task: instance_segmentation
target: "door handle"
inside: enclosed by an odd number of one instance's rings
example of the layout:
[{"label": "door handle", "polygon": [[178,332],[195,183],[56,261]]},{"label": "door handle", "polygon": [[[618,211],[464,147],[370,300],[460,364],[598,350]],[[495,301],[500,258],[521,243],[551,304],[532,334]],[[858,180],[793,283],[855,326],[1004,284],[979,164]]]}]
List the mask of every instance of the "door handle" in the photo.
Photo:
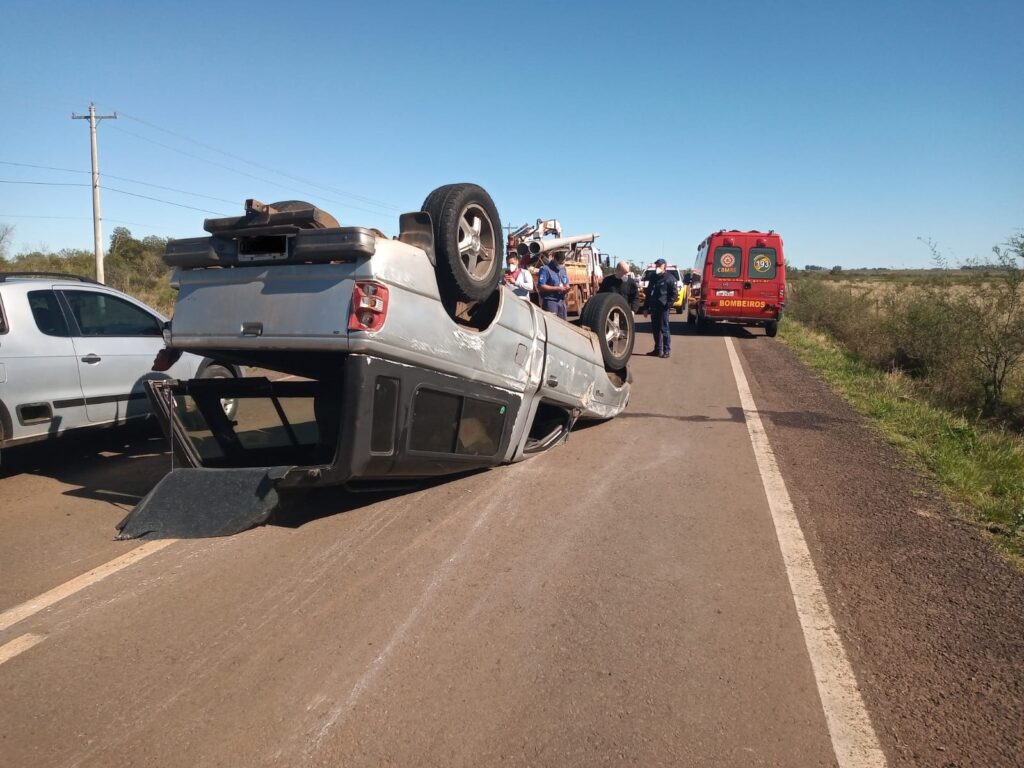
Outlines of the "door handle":
[{"label": "door handle", "polygon": [[88,364],[95,364],[101,362],[101,357],[95,354],[90,354],[81,358],[81,361]]}]

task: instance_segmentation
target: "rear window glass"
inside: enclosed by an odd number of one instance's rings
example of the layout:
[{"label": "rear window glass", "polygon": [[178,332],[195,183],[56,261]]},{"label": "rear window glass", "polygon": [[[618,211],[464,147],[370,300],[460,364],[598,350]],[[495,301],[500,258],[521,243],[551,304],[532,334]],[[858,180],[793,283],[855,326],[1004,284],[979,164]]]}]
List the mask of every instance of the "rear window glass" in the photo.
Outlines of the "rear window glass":
[{"label": "rear window glass", "polygon": [[410,445],[411,450],[424,452],[483,456],[492,456],[497,453],[503,432],[507,408],[504,404],[446,393],[424,388],[417,391],[414,400]]},{"label": "rear window glass", "polygon": [[411,450],[439,453],[453,453],[461,406],[461,397],[428,389],[422,389],[416,392],[410,442]]},{"label": "rear window glass", "polygon": [[50,290],[30,291],[28,297],[30,308],[35,322],[39,330],[46,335],[52,336],[65,337],[69,336],[68,328],[65,317],[54,292]]},{"label": "rear window glass", "polygon": [[469,398],[465,398],[459,429],[456,452],[460,454],[491,456],[497,453],[505,419],[506,407],[497,403]]},{"label": "rear window glass", "polygon": [[748,277],[758,279],[774,279],[777,272],[777,258],[776,249],[772,248],[763,247],[759,248],[750,248],[748,255]]},{"label": "rear window glass", "polygon": [[740,247],[728,246],[720,246],[715,249],[712,272],[715,277],[726,278],[740,278],[741,270],[742,252]]}]

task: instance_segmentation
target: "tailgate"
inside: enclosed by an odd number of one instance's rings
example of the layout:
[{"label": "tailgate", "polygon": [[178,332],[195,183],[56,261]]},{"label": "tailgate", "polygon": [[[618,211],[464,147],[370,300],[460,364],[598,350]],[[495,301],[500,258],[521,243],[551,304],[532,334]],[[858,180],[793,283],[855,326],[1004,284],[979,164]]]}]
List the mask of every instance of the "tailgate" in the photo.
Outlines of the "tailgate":
[{"label": "tailgate", "polygon": [[369,272],[368,262],[358,263],[311,264],[239,267],[224,269],[178,270],[174,278],[179,290],[172,323],[171,346],[184,349],[229,347],[235,349],[342,349],[347,347],[347,326],[354,278]]}]

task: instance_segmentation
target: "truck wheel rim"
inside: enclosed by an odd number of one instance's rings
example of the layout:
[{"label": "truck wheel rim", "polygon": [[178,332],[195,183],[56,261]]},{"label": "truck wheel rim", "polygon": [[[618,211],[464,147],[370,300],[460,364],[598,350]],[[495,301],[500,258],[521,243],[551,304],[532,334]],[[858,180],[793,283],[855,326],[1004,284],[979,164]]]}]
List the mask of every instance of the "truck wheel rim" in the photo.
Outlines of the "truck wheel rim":
[{"label": "truck wheel rim", "polygon": [[460,257],[470,276],[477,281],[486,278],[490,271],[491,265],[495,257],[496,247],[494,226],[485,211],[479,205],[471,204],[464,208],[458,219],[458,249]]},{"label": "truck wheel rim", "polygon": [[627,319],[624,312],[619,308],[613,308],[609,313],[605,325],[605,331],[604,335],[609,349],[613,356],[619,357],[624,354],[628,346],[629,331]]}]

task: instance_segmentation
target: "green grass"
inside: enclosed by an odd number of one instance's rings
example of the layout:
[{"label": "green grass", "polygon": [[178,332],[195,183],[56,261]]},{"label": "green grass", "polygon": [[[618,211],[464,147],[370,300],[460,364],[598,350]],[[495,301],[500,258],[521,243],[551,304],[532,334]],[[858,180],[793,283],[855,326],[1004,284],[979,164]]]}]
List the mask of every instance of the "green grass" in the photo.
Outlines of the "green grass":
[{"label": "green grass", "polygon": [[1004,550],[1019,565],[1024,565],[1024,440],[1018,435],[981,426],[925,402],[916,393],[913,381],[901,374],[888,374],[871,367],[846,351],[830,338],[788,318],[781,325],[780,336],[802,361],[814,370],[858,411],[869,417],[880,433],[892,444],[903,450],[914,462],[934,477],[961,516],[985,527]]}]

